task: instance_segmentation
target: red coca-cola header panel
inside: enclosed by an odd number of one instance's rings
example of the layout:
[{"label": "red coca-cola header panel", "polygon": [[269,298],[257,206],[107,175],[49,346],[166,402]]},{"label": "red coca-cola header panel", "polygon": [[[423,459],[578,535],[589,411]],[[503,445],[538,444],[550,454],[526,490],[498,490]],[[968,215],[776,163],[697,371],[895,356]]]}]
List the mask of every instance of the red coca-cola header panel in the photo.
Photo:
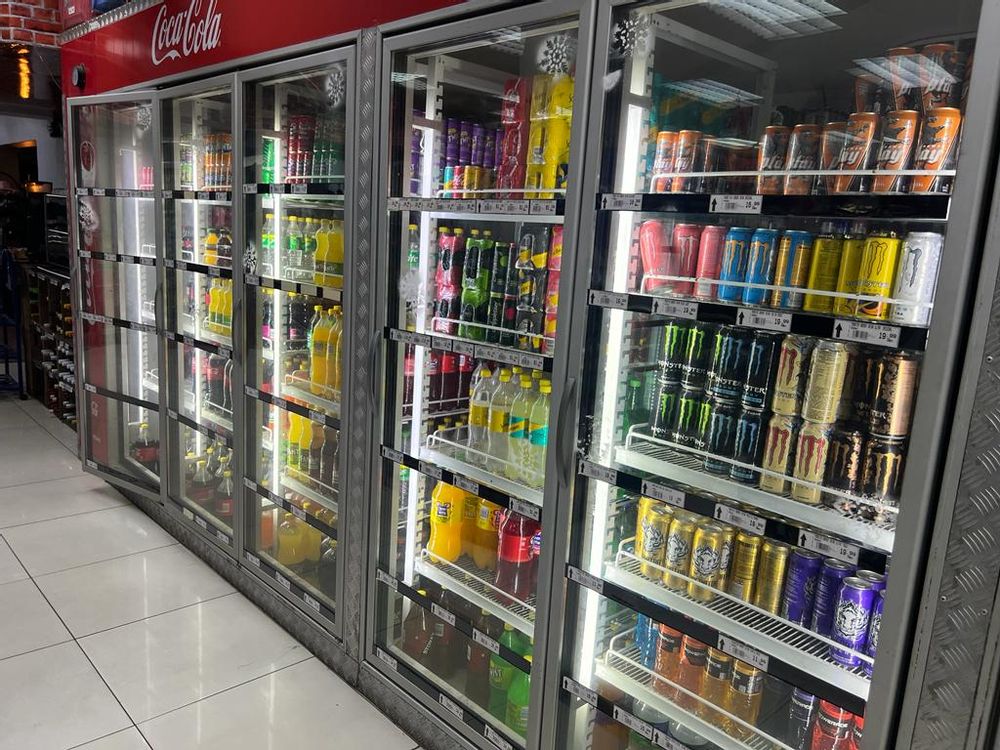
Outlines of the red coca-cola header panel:
[{"label": "red coca-cola header panel", "polygon": [[[327,3],[313,0],[166,0],[161,4],[94,31],[68,43],[62,49],[62,69],[65,94],[69,96],[97,94],[195,70],[411,16],[459,3],[463,0],[343,0]],[[83,89],[73,86],[71,72],[78,63],[86,66],[86,79]]]}]

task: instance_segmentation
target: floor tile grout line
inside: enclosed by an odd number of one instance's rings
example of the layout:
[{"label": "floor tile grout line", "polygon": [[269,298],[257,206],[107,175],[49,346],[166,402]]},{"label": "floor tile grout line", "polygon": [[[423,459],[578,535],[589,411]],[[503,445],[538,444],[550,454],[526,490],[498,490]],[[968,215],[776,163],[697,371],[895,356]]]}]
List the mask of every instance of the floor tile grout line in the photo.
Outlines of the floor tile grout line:
[{"label": "floor tile grout line", "polygon": [[42,483],[59,481],[63,481],[71,479],[78,479],[90,476],[92,476],[83,471],[81,466],[80,474],[66,476],[64,477],[55,477],[44,479],[34,480],[22,483],[11,485],[6,485],[0,486],[0,491],[10,490]]},{"label": "floor tile grout line", "polygon": [[15,402],[20,410],[33,421],[54,440],[78,459],[79,459],[79,454],[75,451],[70,449],[51,431],[31,413],[22,407],[19,402]]},{"label": "floor tile grout line", "polygon": [[105,508],[96,508],[79,512],[69,513],[65,515],[14,524],[7,526],[0,526],[0,533],[13,529],[16,529],[31,525],[70,518],[74,518],[95,513],[124,508],[129,506],[126,500],[125,503],[118,505]]},{"label": "floor tile grout line", "polygon": [[84,748],[89,745],[128,731],[129,728],[134,728],[139,731],[144,741],[146,741],[138,727],[138,726],[133,723],[132,727],[126,727],[92,739],[83,742],[66,749],[67,750],[77,750],[80,748]]},{"label": "floor tile grout line", "polygon": [[[174,546],[181,545],[177,540],[172,543],[124,554],[111,557],[101,560],[80,564],[57,570],[37,574],[38,577],[43,577],[81,568],[100,563],[116,560],[134,555]],[[36,578],[22,565],[25,571],[32,580]],[[0,537],[4,538],[10,548],[10,542],[3,536],[3,531],[0,531]]]},{"label": "floor tile grout line", "polygon": [[96,631],[74,637],[80,640],[107,633],[120,628],[132,625],[186,609],[203,604],[219,600],[241,592],[235,589],[233,591],[223,594],[176,607],[153,614]]},{"label": "floor tile grout line", "polygon": [[[68,638],[24,651],[19,653],[9,655],[0,658],[0,663],[16,658],[34,653],[58,646],[70,644],[74,642],[74,638],[71,632],[67,630]],[[25,579],[22,583],[30,581],[30,579]]]}]

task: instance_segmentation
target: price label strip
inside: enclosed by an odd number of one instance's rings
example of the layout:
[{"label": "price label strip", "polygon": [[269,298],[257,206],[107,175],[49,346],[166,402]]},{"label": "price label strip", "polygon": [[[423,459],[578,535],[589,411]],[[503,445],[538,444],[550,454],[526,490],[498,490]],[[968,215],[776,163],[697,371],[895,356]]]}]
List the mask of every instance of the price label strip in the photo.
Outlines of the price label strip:
[{"label": "price label strip", "polygon": [[750,513],[720,503],[716,504],[714,516],[716,519],[758,535],[763,535],[766,527],[766,523],[765,519]]},{"label": "price label strip", "polygon": [[699,306],[694,302],[656,297],[652,303],[652,313],[666,316],[693,320],[697,319]]},{"label": "price label strip", "polygon": [[897,326],[843,319],[836,319],[833,326],[833,337],[836,339],[891,348],[898,348],[901,334],[901,328]]},{"label": "price label strip", "polygon": [[760,214],[762,210],[763,197],[759,195],[716,194],[710,196],[709,207],[709,213],[746,214]]},{"label": "price label strip", "polygon": [[736,321],[739,326],[752,328],[769,330],[779,332],[790,332],[792,323],[792,313],[763,310],[755,308],[748,308],[740,307],[737,313]]},{"label": "price label strip", "polygon": [[642,480],[642,494],[649,497],[662,501],[679,508],[685,508],[686,494],[679,490],[661,485],[647,480]]},{"label": "price label strip", "polygon": [[567,578],[576,583],[600,594],[604,594],[604,581],[599,577],[579,569],[568,564],[567,569]]},{"label": "price label strip", "polygon": [[641,210],[643,196],[640,194],[603,194],[600,200],[600,207],[603,210],[620,211],[636,211]]},{"label": "price label strip", "polygon": [[769,666],[769,656],[753,648],[742,642],[721,634],[718,637],[718,648],[722,651],[763,671],[767,671]]},{"label": "price label strip", "polygon": [[799,533],[799,546],[829,557],[833,557],[857,565],[860,557],[860,548],[853,544],[837,539],[802,529]]}]

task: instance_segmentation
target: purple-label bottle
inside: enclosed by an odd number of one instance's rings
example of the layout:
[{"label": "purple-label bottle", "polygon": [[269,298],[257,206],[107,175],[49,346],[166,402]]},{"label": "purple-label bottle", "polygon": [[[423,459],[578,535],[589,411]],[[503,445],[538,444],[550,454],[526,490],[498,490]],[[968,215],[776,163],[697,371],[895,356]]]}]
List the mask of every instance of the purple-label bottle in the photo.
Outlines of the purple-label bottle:
[{"label": "purple-label bottle", "polygon": [[835,611],[831,636],[834,641],[846,647],[846,649],[831,647],[830,652],[832,659],[845,666],[858,666],[862,661],[855,652],[864,652],[876,594],[870,583],[858,577],[848,577],[842,582]]},{"label": "purple-label bottle", "polygon": [[781,613],[783,618],[800,625],[805,625],[811,621],[818,578],[824,560],[819,554],[803,549],[794,549],[789,558],[785,582]]}]

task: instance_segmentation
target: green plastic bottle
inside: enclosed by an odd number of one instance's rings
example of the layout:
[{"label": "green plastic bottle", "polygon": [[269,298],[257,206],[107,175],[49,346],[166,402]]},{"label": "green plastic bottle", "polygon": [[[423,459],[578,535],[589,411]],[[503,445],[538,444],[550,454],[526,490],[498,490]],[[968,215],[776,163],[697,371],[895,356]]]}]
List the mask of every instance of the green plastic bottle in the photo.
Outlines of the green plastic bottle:
[{"label": "green plastic bottle", "polygon": [[[506,714],[504,722],[509,728],[521,737],[525,737],[527,733],[530,697],[530,674],[516,669],[507,692]],[[527,654],[526,659],[530,663],[532,657]]]},{"label": "green plastic bottle", "polygon": [[[489,707],[490,714],[500,721],[506,721],[508,692],[515,674],[518,670],[506,660],[496,654],[492,654],[490,658],[490,684]],[[505,624],[503,633],[500,638],[500,643],[516,653],[526,656],[531,651],[531,645],[527,638],[518,632],[509,624]]]}]

